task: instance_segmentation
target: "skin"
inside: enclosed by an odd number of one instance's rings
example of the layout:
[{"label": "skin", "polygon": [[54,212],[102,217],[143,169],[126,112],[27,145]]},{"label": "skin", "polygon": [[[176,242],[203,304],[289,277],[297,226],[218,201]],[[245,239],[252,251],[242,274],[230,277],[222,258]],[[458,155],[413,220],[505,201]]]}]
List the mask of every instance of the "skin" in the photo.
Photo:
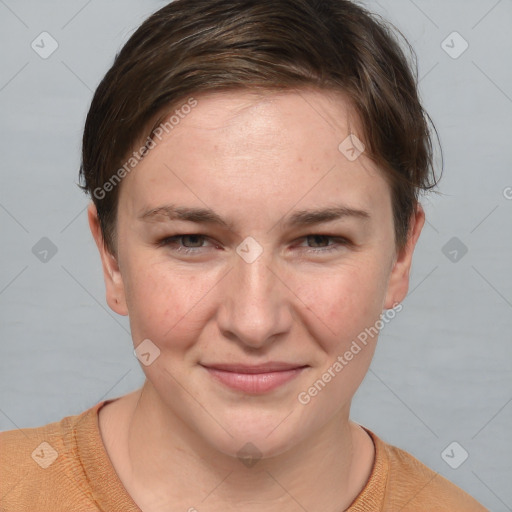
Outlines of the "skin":
[{"label": "skin", "polygon": [[[368,481],[374,460],[374,446],[366,431],[349,419],[351,400],[371,364],[376,336],[305,406],[296,399],[347,351],[357,335],[375,324],[383,310],[399,303],[407,294],[413,251],[425,220],[420,204],[412,216],[408,245],[398,252],[395,247],[390,189],[380,172],[364,152],[352,162],[337,147],[351,132],[363,139],[357,117],[344,96],[313,89],[281,93],[230,92],[195,96],[199,104],[125,177],[121,185],[118,214],[117,258],[105,250],[94,205],[89,206],[89,223],[101,255],[109,307],[121,315],[129,315],[134,346],[149,338],[161,353],[149,366],[141,365],[147,380],[142,388],[101,408],[100,428],[107,452],[120,478],[133,500],[145,511],[174,510],[225,511],[297,511],[301,506],[310,511],[340,511],[348,507]],[[214,380],[201,363],[261,363],[279,361],[309,365],[296,378],[270,392],[253,395],[235,391]],[[140,213],[167,204],[211,208],[231,224],[231,228],[176,220],[142,221]],[[369,219],[349,216],[311,226],[291,227],[285,223],[295,211],[336,205],[368,211]],[[246,263],[235,250],[248,235],[254,238],[264,251],[253,263]],[[236,453],[249,441],[256,446],[262,456],[252,468],[242,464]],[[157,245],[163,238],[188,234],[205,235],[201,238],[185,237],[167,246]],[[350,243],[311,236],[316,234],[344,238]],[[184,247],[197,252],[184,254]]]}]

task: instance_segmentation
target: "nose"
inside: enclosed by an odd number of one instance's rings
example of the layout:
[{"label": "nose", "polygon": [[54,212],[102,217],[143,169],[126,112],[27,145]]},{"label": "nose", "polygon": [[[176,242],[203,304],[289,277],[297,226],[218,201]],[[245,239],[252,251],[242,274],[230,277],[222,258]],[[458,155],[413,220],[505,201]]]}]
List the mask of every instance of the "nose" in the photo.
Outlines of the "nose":
[{"label": "nose", "polygon": [[290,299],[290,290],[286,287],[277,267],[272,261],[272,257],[264,251],[259,258],[250,263],[236,254],[234,258],[234,267],[223,281],[222,298],[217,317],[220,331],[227,338],[237,342],[249,349],[263,349],[274,342],[278,336],[290,331],[293,322],[292,307]]}]

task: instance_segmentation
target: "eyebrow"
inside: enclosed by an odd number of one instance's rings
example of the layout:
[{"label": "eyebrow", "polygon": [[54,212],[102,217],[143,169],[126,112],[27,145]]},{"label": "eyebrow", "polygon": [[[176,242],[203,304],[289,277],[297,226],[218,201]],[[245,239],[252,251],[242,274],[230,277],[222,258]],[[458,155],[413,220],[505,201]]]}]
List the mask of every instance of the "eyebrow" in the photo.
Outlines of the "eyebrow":
[{"label": "eyebrow", "polygon": [[[215,224],[232,230],[232,224],[225,220],[215,212],[208,208],[199,208],[169,205],[165,205],[143,211],[138,217],[139,219],[148,222],[162,222],[175,220],[192,222],[200,224]],[[346,218],[354,218],[366,221],[370,219],[371,215],[368,211],[342,206],[334,206],[321,209],[300,210],[293,213],[284,223],[288,227],[296,227],[309,226],[341,219]]]}]

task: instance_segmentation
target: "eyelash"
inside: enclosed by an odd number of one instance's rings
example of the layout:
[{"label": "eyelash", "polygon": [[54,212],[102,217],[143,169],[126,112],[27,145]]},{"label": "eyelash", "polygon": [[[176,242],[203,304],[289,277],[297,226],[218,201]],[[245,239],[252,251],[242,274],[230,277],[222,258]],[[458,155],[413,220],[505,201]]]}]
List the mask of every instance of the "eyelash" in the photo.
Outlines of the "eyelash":
[{"label": "eyelash", "polygon": [[[308,234],[300,239],[306,239],[310,237],[321,237],[328,240],[332,240],[338,243],[320,248],[306,248],[306,252],[311,253],[329,253],[333,251],[340,250],[340,246],[347,246],[352,245],[350,241],[342,237],[319,234]],[[204,240],[208,239],[207,235],[197,234],[184,234],[167,237],[159,242],[158,246],[168,247],[183,238],[189,236],[198,237]],[[175,251],[183,254],[187,254],[197,253],[197,249],[202,249],[203,247],[190,248],[180,246],[180,247],[171,249]]]}]

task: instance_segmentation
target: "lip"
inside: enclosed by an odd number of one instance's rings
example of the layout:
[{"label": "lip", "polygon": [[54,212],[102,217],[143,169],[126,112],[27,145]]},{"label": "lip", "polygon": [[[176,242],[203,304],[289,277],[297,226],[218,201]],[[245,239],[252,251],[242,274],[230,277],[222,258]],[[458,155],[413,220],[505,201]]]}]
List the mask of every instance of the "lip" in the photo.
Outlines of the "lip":
[{"label": "lip", "polygon": [[202,365],[213,378],[230,388],[250,394],[259,394],[269,392],[287,383],[295,378],[308,366],[277,362],[271,362],[266,364],[256,365],[234,364],[220,364]]}]

